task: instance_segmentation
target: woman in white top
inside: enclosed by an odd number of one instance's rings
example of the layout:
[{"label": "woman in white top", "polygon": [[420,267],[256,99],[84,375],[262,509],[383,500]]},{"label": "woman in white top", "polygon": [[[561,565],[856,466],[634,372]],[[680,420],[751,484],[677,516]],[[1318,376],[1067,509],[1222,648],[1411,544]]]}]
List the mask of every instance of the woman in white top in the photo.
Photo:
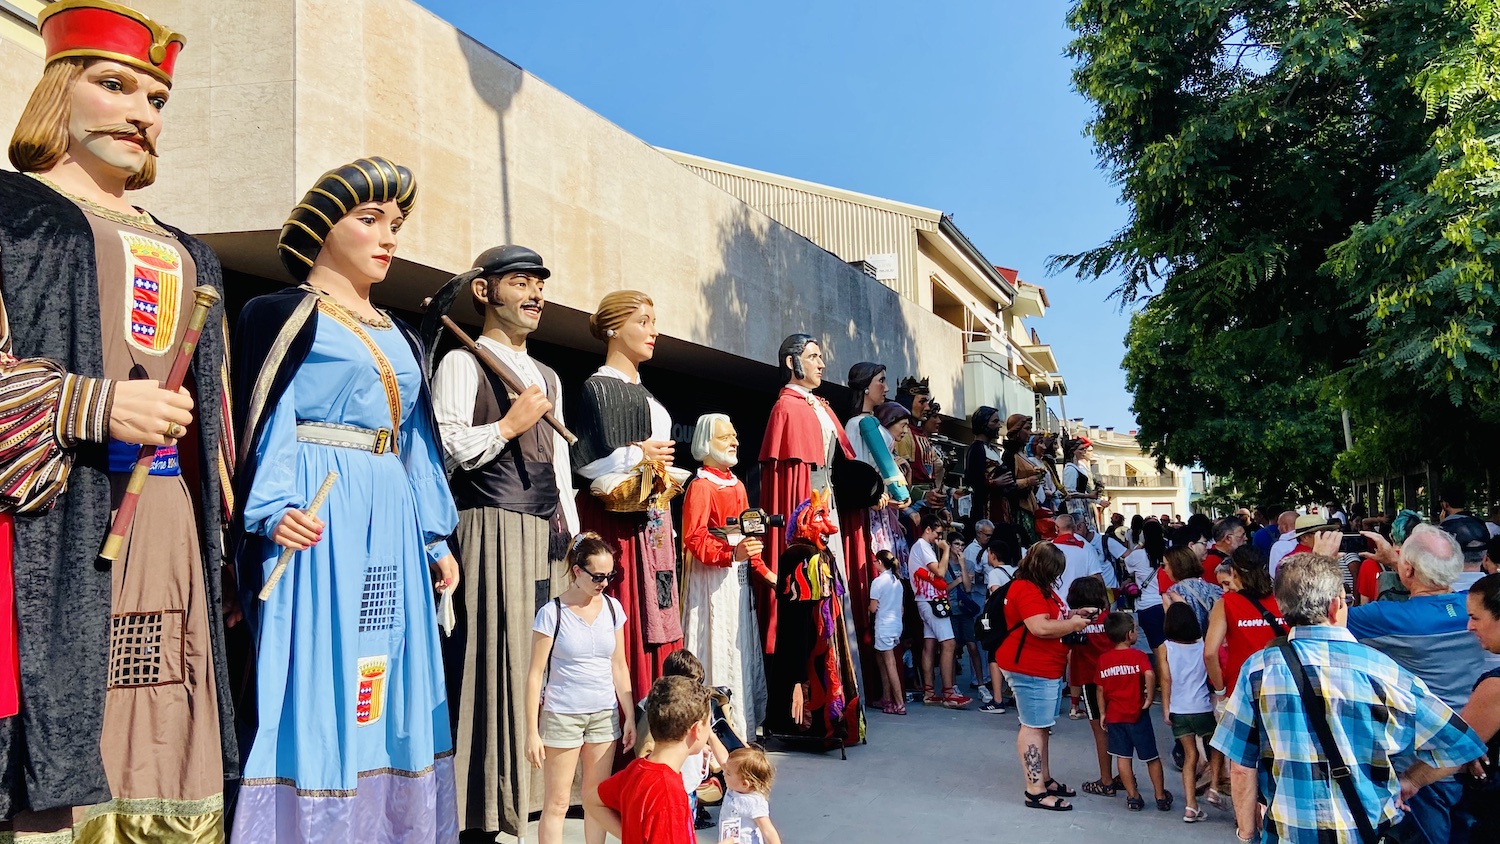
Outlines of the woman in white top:
[{"label": "woman in white top", "polygon": [[890,551],[882,550],[874,554],[883,571],[871,582],[869,610],[874,620],[874,646],[879,664],[882,683],[882,700],[874,702],[886,714],[905,715],[903,686],[894,656],[894,650],[901,637],[903,625],[904,587],[897,573],[899,562]]},{"label": "woman in white top", "polygon": [[[560,844],[574,777],[582,758],[582,788],[586,801],[610,773],[618,739],[633,747],[636,732],[633,720],[620,715],[634,711],[623,633],[626,616],[619,602],[603,593],[618,574],[610,545],[593,533],[582,533],[572,542],[567,558],[570,585],[563,594],[544,605],[535,616],[527,691],[527,757],[533,766],[544,770],[544,804],[537,837],[541,844]],[[604,844],[604,828],[586,818],[585,839],[588,844]]]},{"label": "woman in white top", "polygon": [[1162,565],[1166,550],[1165,536],[1161,524],[1154,520],[1147,520],[1142,527],[1142,544],[1125,557],[1124,562],[1129,577],[1137,584],[1141,591],[1135,602],[1137,619],[1152,651],[1164,642],[1163,624],[1163,607],[1158,570]]}]

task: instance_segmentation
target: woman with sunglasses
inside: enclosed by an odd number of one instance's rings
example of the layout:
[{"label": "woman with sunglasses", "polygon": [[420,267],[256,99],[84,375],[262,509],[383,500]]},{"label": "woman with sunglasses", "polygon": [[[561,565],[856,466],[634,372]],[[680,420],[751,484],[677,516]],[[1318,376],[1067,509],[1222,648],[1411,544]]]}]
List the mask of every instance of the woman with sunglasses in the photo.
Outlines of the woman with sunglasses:
[{"label": "woman with sunglasses", "polygon": [[[629,748],[635,744],[634,720],[621,715],[634,711],[623,629],[627,619],[621,603],[603,593],[619,574],[611,547],[597,533],[585,532],[574,539],[567,555],[569,588],[537,611],[533,627],[532,652],[527,685],[527,728],[526,754],[533,767],[544,769],[543,807],[537,835],[541,844],[560,844],[574,778],[582,759],[582,794],[586,803],[610,771],[619,739]],[[604,829],[586,817],[584,831],[586,844],[604,844]]]}]

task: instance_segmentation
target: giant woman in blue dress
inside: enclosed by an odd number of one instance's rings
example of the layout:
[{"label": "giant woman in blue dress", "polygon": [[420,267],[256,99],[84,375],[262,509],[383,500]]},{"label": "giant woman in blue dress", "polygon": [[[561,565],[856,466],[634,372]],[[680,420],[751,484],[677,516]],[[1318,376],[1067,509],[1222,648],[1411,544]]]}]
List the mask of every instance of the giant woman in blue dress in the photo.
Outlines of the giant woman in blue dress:
[{"label": "giant woman in blue dress", "polygon": [[[251,300],[241,312],[236,339],[237,420],[245,433],[239,482],[243,535],[237,561],[242,596],[255,636],[254,734],[246,758],[231,838],[249,844],[340,842],[423,844],[458,840],[452,747],[434,590],[452,591],[459,569],[445,542],[458,520],[448,489],[416,335],[370,303],[371,288],[385,278],[416,190],[410,171],[377,157],[354,162],[325,174],[292,212],[278,241],[282,262],[302,286]],[[255,597],[285,547],[296,551],[284,575],[264,603]],[[339,474],[318,517],[305,512],[330,470]]]}]

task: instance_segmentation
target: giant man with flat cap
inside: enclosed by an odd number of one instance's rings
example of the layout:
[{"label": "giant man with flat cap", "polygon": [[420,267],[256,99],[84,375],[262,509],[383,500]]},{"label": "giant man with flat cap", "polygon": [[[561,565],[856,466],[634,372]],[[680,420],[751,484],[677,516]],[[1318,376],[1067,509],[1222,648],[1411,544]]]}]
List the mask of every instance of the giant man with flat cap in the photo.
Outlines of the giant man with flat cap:
[{"label": "giant man with flat cap", "polygon": [[525,340],[537,328],[545,303],[545,286],[551,274],[536,251],[510,244],[483,251],[470,271],[456,277],[434,299],[428,315],[441,314],[455,295],[466,289],[484,316],[483,333],[476,341],[525,389],[517,394],[466,348],[444,355],[434,378],[435,408],[460,519],[456,540],[463,576],[456,607],[459,623],[445,653],[455,731],[457,781],[461,826],[466,829],[522,834],[540,787],[532,789],[534,772],[525,757],[526,720],[524,706],[534,615],[551,594],[552,560],[562,558],[567,539],[578,531],[568,447],[561,434],[540,421],[547,410],[561,420],[561,385],[555,372],[529,355]]}]

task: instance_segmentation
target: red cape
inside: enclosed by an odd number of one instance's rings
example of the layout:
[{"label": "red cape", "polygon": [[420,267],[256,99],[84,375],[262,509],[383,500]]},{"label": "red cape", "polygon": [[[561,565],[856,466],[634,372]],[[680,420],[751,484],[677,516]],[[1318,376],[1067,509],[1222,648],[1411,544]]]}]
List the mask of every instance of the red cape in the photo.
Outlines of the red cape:
[{"label": "red cape", "polygon": [[[810,467],[826,460],[821,427],[807,396],[788,385],[783,388],[771,412],[761,454],[760,506],[770,513],[783,515],[789,519],[797,506],[811,496]],[[755,592],[763,643],[767,654],[775,653],[776,605],[772,588],[758,581]],[[784,529],[772,529],[766,539],[764,557],[767,566],[780,576],[779,561],[786,542]],[[825,400],[814,396],[834,421],[843,455],[853,460],[854,452],[843,430]],[[846,526],[840,535],[846,537],[852,534]]]}]

